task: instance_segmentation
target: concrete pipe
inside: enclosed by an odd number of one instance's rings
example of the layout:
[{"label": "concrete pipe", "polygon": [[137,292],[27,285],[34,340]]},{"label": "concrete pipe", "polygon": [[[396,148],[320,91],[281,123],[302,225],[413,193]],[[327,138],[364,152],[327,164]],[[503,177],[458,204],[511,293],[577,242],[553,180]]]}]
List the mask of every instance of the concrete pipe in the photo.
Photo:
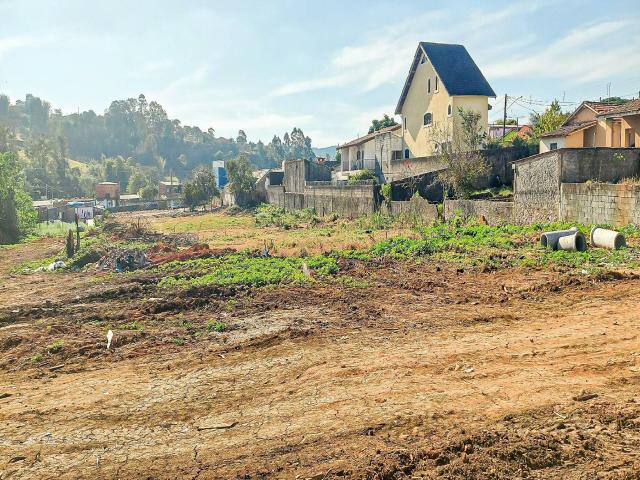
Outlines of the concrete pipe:
[{"label": "concrete pipe", "polygon": [[592,227],[590,234],[591,244],[595,247],[607,248],[616,250],[627,245],[623,234],[615,231],[597,227]]},{"label": "concrete pipe", "polygon": [[576,231],[574,234],[560,237],[558,240],[557,248],[558,250],[573,251],[583,252],[587,250],[587,245],[585,237],[581,232]]},{"label": "concrete pipe", "polygon": [[553,250],[557,250],[558,241],[560,237],[571,235],[578,231],[577,227],[572,227],[567,230],[563,230],[547,232],[543,233],[540,238],[540,242],[543,247],[551,248]]}]

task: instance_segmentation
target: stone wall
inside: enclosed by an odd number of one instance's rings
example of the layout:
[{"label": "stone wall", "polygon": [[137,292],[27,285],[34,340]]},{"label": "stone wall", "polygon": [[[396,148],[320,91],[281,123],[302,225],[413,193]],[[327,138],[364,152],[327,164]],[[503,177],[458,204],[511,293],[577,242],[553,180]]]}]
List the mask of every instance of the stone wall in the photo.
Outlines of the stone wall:
[{"label": "stone wall", "polygon": [[514,220],[518,223],[530,223],[538,221],[554,221],[559,219],[561,206],[560,191],[562,183],[580,183],[589,180],[597,180],[605,182],[616,182],[626,177],[640,176],[640,149],[620,148],[570,148],[556,150],[523,159],[514,163]]},{"label": "stone wall", "polygon": [[499,225],[513,223],[513,218],[514,202],[482,200],[445,200],[443,204],[443,215],[446,220],[459,216],[463,218],[479,219],[483,217],[489,225]]},{"label": "stone wall", "polygon": [[559,150],[558,150],[518,161],[514,165],[514,202],[513,217],[515,223],[549,222],[557,220],[559,213],[560,165],[561,159]]},{"label": "stone wall", "polygon": [[304,192],[304,208],[309,208],[314,209],[317,214],[321,216],[325,216],[334,213],[343,217],[350,218],[355,218],[360,216],[373,214],[377,209],[379,202],[379,187],[374,185],[333,186],[331,185],[312,185],[306,184]]},{"label": "stone wall", "polygon": [[422,198],[413,198],[408,201],[391,201],[388,207],[388,211],[392,216],[401,217],[405,217],[410,220],[414,220],[426,224],[436,221],[438,218],[438,212],[437,205],[429,202]]},{"label": "stone wall", "polygon": [[[477,182],[477,188],[483,188],[505,184],[512,185],[513,174],[511,165],[513,161],[523,158],[529,153],[527,147],[512,147],[508,148],[491,150],[484,150],[481,152],[490,167],[490,171],[488,175]],[[413,176],[421,175],[442,170],[445,166],[437,156],[414,158],[407,160],[393,160],[387,165],[383,165],[383,174],[385,181],[390,182]]]},{"label": "stone wall", "polygon": [[616,183],[624,178],[638,176],[640,172],[640,149],[618,148],[581,148],[577,149],[564,149],[559,151],[561,158],[561,183],[581,183],[589,180]]},{"label": "stone wall", "polygon": [[640,186],[617,184],[593,183],[562,183],[561,190],[560,218],[564,220],[588,224],[605,224],[615,226],[630,224],[640,225]]}]

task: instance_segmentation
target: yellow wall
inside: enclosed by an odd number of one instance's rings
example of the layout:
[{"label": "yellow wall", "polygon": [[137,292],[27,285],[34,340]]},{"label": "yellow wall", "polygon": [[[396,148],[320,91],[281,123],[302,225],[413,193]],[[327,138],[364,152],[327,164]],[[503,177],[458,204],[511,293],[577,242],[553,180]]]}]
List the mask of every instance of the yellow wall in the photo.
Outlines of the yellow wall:
[{"label": "yellow wall", "polygon": [[[403,105],[401,114],[403,129],[403,150],[408,147],[411,158],[429,156],[434,154],[434,147],[436,142],[445,140],[442,136],[449,136],[454,124],[460,119],[456,108],[461,107],[467,110],[475,110],[481,114],[481,124],[484,132],[488,131],[488,98],[477,96],[460,96],[450,97],[443,83],[439,80],[438,91],[435,91],[436,73],[428,58],[425,63],[418,65]],[[423,118],[426,111],[433,114],[433,122],[431,126],[423,126]],[[431,78],[431,94],[428,93],[428,78]],[[448,108],[451,103],[452,109],[452,116],[448,116]],[[406,118],[406,130],[404,127]]]},{"label": "yellow wall", "polygon": [[584,146],[583,141],[584,135],[582,130],[581,130],[568,135],[565,137],[564,148],[580,148]]}]

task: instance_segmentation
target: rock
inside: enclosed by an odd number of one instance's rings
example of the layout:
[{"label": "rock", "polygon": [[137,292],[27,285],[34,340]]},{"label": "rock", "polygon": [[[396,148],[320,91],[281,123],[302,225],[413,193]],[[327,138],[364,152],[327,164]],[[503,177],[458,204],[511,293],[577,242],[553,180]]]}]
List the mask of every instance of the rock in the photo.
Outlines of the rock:
[{"label": "rock", "polygon": [[598,394],[594,393],[590,393],[585,391],[583,391],[578,395],[574,396],[573,399],[575,401],[587,401],[594,398],[598,397]]}]

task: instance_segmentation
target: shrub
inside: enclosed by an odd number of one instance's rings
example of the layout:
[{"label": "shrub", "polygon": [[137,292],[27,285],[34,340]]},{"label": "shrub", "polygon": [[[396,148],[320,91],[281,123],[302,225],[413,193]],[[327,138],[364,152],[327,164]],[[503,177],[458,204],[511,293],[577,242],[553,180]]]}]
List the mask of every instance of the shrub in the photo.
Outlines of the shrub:
[{"label": "shrub", "polygon": [[56,354],[61,352],[64,348],[64,343],[61,341],[57,341],[50,345],[47,350],[49,354]]},{"label": "shrub", "polygon": [[220,333],[224,332],[227,328],[227,326],[224,322],[217,320],[209,320],[206,325],[208,330],[210,331],[214,331]]},{"label": "shrub", "polygon": [[374,184],[377,183],[377,177],[373,171],[369,169],[364,169],[349,177],[348,185],[354,185],[361,181],[372,181]]}]

